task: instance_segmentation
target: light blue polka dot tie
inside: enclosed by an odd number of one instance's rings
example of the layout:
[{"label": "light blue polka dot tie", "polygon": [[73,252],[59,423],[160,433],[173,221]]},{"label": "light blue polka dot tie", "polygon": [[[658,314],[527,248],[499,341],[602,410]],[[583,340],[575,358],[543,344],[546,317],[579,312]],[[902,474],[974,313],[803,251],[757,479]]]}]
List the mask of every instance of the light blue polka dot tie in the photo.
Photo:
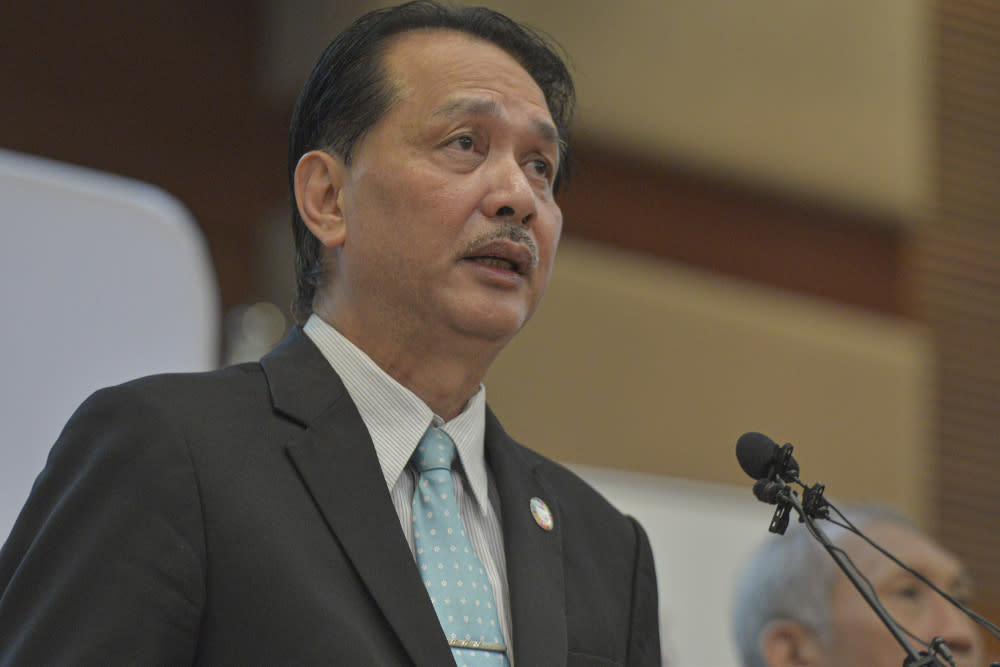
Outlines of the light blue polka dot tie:
[{"label": "light blue polka dot tie", "polygon": [[494,598],[484,567],[473,549],[458,511],[451,474],[452,464],[456,455],[455,444],[443,430],[431,427],[422,438],[412,458],[420,474],[413,497],[413,528],[417,563],[458,667],[473,667],[484,665],[509,667]]}]

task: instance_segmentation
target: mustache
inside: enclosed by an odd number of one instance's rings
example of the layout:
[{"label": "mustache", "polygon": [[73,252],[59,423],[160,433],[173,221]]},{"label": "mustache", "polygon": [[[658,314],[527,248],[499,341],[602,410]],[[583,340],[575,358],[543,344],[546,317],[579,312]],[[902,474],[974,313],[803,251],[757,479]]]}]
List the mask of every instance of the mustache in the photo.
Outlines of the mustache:
[{"label": "mustache", "polygon": [[506,222],[502,222],[489,232],[474,239],[466,245],[464,254],[469,254],[477,248],[494,241],[501,240],[509,240],[524,246],[530,251],[533,266],[537,266],[539,261],[539,255],[536,243],[522,225]]}]

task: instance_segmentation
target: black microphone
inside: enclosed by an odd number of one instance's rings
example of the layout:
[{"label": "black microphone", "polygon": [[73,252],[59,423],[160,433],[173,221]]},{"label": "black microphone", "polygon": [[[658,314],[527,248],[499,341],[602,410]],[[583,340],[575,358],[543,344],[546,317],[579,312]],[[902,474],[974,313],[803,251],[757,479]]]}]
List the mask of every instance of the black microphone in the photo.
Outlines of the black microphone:
[{"label": "black microphone", "polygon": [[743,470],[753,479],[772,479],[777,477],[789,482],[796,481],[800,470],[799,465],[792,455],[793,446],[789,443],[779,447],[772,439],[761,433],[755,432],[749,432],[744,434],[738,439],[736,447],[736,455]]}]

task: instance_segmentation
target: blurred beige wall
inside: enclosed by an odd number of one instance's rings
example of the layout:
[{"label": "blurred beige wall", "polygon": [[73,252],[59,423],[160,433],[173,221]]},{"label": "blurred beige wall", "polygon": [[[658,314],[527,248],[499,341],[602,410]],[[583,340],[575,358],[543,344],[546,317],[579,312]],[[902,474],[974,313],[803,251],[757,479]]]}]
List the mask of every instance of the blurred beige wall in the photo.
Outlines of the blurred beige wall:
[{"label": "blurred beige wall", "polygon": [[753,181],[876,209],[912,214],[927,205],[929,120],[926,5],[922,0],[845,0],[809,2],[794,0],[679,0],[667,2],[555,0],[538,4],[521,0],[495,0],[491,5],[551,32],[569,52],[575,66],[580,99],[579,130],[644,155],[662,155]]},{"label": "blurred beige wall", "polygon": [[792,442],[806,482],[824,481],[836,499],[889,501],[919,518],[927,516],[926,495],[931,347],[926,331],[913,323],[683,268],[568,238],[563,243],[552,283],[536,316],[501,355],[486,379],[487,396],[507,430],[530,446],[562,461],[751,486],[735,459],[735,440],[746,431],[761,431],[780,443]]}]

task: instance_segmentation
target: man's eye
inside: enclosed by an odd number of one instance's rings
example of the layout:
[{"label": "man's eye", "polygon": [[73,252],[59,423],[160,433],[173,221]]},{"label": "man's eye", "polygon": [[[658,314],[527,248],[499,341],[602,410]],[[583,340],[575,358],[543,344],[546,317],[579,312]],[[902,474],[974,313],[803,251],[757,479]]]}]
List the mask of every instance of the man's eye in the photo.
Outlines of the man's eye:
[{"label": "man's eye", "polygon": [[538,159],[531,161],[531,167],[537,175],[547,178],[550,175],[551,171],[550,165],[545,160]]},{"label": "man's eye", "polygon": [[914,584],[902,587],[896,591],[896,595],[901,598],[909,600],[914,600],[918,599],[922,596],[923,592],[920,586]]},{"label": "man's eye", "polygon": [[455,142],[461,150],[466,151],[472,150],[474,147],[474,141],[470,136],[466,135],[462,135],[455,140]]}]

